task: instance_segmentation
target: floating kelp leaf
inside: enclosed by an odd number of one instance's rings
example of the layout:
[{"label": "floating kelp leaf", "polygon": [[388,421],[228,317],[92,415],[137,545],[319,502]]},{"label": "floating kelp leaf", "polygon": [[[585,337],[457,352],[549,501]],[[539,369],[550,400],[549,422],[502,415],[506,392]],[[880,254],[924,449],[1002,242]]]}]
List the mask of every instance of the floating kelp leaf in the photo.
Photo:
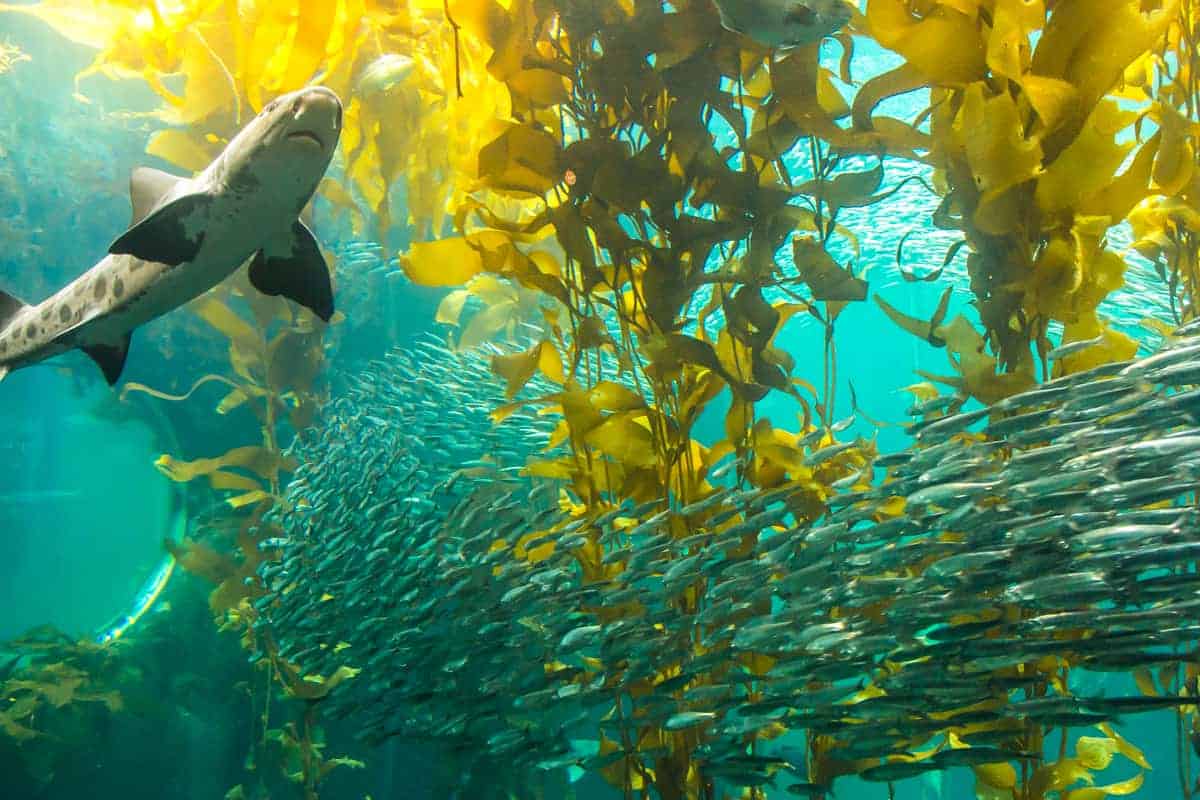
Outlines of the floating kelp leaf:
[{"label": "floating kelp leaf", "polygon": [[1101,723],[1098,727],[1109,739],[1115,743],[1116,750],[1143,769],[1151,769],[1151,766],[1140,749],[1131,743],[1114,730],[1109,723]]},{"label": "floating kelp leaf", "polygon": [[408,254],[400,259],[401,266],[408,278],[415,283],[426,286],[462,286],[484,268],[479,252],[462,237],[451,237],[431,242],[417,242],[412,244]]},{"label": "floating kelp leaf", "polygon": [[1062,795],[1062,800],[1099,800],[1111,796],[1122,796],[1132,794],[1142,787],[1144,780],[1144,773],[1140,772],[1130,778],[1116,783],[1100,786],[1078,788],[1065,791]]},{"label": "floating kelp leaf", "polygon": [[536,372],[539,356],[544,343],[539,343],[525,351],[506,355],[496,355],[492,357],[491,364],[493,372],[505,379],[507,386],[506,394],[511,400]]},{"label": "floating kelp leaf", "polygon": [[1161,139],[1161,132],[1155,132],[1139,149],[1132,162],[1124,173],[1115,177],[1108,185],[1081,203],[1077,212],[1088,216],[1105,217],[1113,221],[1126,219],[1137,205],[1149,195],[1152,172],[1152,167],[1155,162]]},{"label": "floating kelp leaf", "polygon": [[306,393],[311,391],[322,366],[323,356],[321,333],[302,332],[294,328],[285,328],[277,333],[267,344],[266,384],[273,387],[286,387],[293,392]]},{"label": "floating kelp leaf", "polygon": [[1039,206],[1044,212],[1049,213],[1076,206],[1099,191],[1110,182],[1134,144],[1118,142],[1119,134],[1131,125],[1136,117],[1134,112],[1121,110],[1116,102],[1106,100],[1097,105],[1077,137],[1045,170],[1038,179],[1035,197]]},{"label": "floating kelp leaf", "polygon": [[686,282],[681,270],[676,265],[652,259],[647,265],[641,279],[641,299],[647,317],[658,330],[670,331],[679,328],[678,317],[683,306],[691,297],[692,287]]},{"label": "floating kelp leaf", "polygon": [[615,348],[616,342],[599,317],[589,316],[579,321],[576,329],[574,341],[577,347],[583,350],[607,346]]},{"label": "floating kelp leaf", "polygon": [[986,63],[994,74],[1017,80],[1028,71],[1031,60],[1030,34],[1040,29],[1045,21],[1045,9],[1043,0],[997,0],[992,15],[992,28],[987,41]]},{"label": "floating kelp leaf", "polygon": [[1079,315],[1078,319],[1064,325],[1064,342],[1103,338],[1099,343],[1082,351],[1067,356],[1060,360],[1060,369],[1063,375],[1084,371],[1106,363],[1120,362],[1135,357],[1139,347],[1138,341],[1129,335],[1101,323],[1094,311]]},{"label": "floating kelp leaf", "polygon": [[611,381],[600,381],[588,390],[588,400],[597,411],[622,412],[646,408],[645,399],[637,393],[622,384]]},{"label": "floating kelp leaf", "polygon": [[551,217],[558,240],[567,256],[575,262],[582,274],[582,288],[585,293],[590,292],[594,286],[603,279],[603,275],[597,268],[596,251],[587,226],[578,209],[572,205],[565,205],[553,210]]},{"label": "floating kelp leaf", "polygon": [[856,129],[863,130],[872,130],[874,126],[871,116],[877,106],[885,100],[917,90],[927,85],[927,78],[915,66],[906,63],[894,69],[871,78],[861,86],[855,96],[852,112],[852,118]]},{"label": "floating kelp leaf", "polygon": [[507,388],[507,396],[512,399],[539,370],[550,380],[561,385],[564,381],[563,367],[558,352],[550,341],[542,341],[522,352],[505,355],[496,355],[492,357],[491,365],[494,372],[506,380]]},{"label": "floating kelp leaf", "polygon": [[1090,115],[1096,103],[1122,79],[1125,69],[1155,44],[1177,13],[1179,0],[1166,0],[1153,6],[1119,0],[1069,0],[1054,4],[1053,11],[1034,52],[1032,70],[1038,75],[1065,80],[1077,88],[1079,100],[1076,122],[1060,129],[1047,149],[1050,154],[1073,139],[1083,119]]},{"label": "floating kelp leaf", "polygon": [[180,544],[168,539],[163,544],[184,569],[215,584],[219,584],[237,572],[237,565],[232,557],[215,549],[207,544],[190,539],[184,539]]},{"label": "floating kelp leaf", "polygon": [[206,322],[226,336],[234,344],[247,349],[255,349],[262,341],[262,336],[253,326],[230,308],[224,301],[214,294],[201,295],[191,306],[192,310]]},{"label": "floating kelp leaf", "polygon": [[932,383],[927,381],[914,384],[902,388],[898,391],[903,391],[908,392],[913,395],[916,401],[921,402],[927,401],[939,396],[940,392],[936,386]]},{"label": "floating kelp leaf", "polygon": [[859,207],[871,203],[884,177],[882,161],[875,168],[862,171],[841,173],[828,180],[819,180],[809,181],[797,187],[795,191],[808,194],[824,202],[829,206],[831,215],[836,216],[839,209],[847,207]]},{"label": "floating kelp leaf", "polygon": [[447,294],[440,302],[435,314],[435,322],[444,324],[457,325],[466,302],[472,293],[465,289],[457,289]]},{"label": "floating kelp leaf", "polygon": [[[753,376],[754,362],[752,352],[749,348],[729,335],[728,329],[722,329],[715,348],[705,342],[684,337],[673,340],[679,348],[678,352],[684,361],[707,366],[724,379],[737,397],[750,402],[755,402],[765,396],[768,389],[746,379]],[[714,356],[715,363],[709,363],[708,359]]]},{"label": "floating kelp leaf", "polygon": [[562,168],[559,161],[558,140],[547,132],[524,125],[513,124],[479,152],[478,175],[496,189],[525,191],[543,195],[561,180]]},{"label": "floating kelp leaf", "polygon": [[1169,196],[1180,193],[1191,179],[1195,171],[1195,155],[1193,141],[1195,124],[1170,106],[1159,104],[1155,107],[1161,138],[1153,170],[1153,178],[1157,191]]},{"label": "floating kelp leaf", "polygon": [[[1007,189],[1036,177],[1042,171],[1042,151],[1038,140],[1026,138],[1019,111],[1012,97],[1006,92],[986,97],[982,83],[975,83],[966,88],[961,109],[954,122],[955,131],[963,147],[976,187],[983,195],[980,202],[981,209]],[[985,212],[976,211],[976,221]]]},{"label": "floating kelp leaf", "polygon": [[1050,762],[1038,767],[1028,782],[1027,786],[1029,791],[1037,792],[1034,796],[1042,797],[1051,792],[1058,792],[1079,781],[1093,782],[1090,771],[1077,758],[1065,758],[1055,762]]},{"label": "floating kelp leaf", "polygon": [[226,499],[225,503],[234,509],[238,509],[266,501],[274,501],[276,496],[266,491],[260,489],[257,489]]},{"label": "floating kelp leaf", "polygon": [[930,322],[905,314],[897,309],[885,300],[880,295],[876,294],[874,300],[892,321],[911,334],[932,343],[933,327]]},{"label": "floating kelp leaf", "polygon": [[1025,96],[1042,122],[1043,128],[1038,132],[1042,138],[1053,132],[1066,121],[1078,113],[1078,93],[1073,85],[1065,81],[1029,73],[1022,76],[1019,81]]},{"label": "floating kelp leaf", "polygon": [[972,765],[972,769],[979,782],[993,788],[1010,792],[1015,787],[1017,778],[1015,768],[1007,762],[999,762],[994,764]]},{"label": "floating kelp leaf", "polygon": [[793,257],[801,277],[809,286],[812,291],[814,299],[825,301],[860,301],[865,299],[867,292],[867,282],[838,265],[815,238],[804,236],[798,236],[793,239]]},{"label": "floating kelp leaf", "polygon": [[804,134],[817,136],[832,143],[850,145],[859,141],[866,143],[867,139],[858,139],[841,128],[829,115],[822,106],[818,94],[818,81],[819,69],[815,46],[797,48],[786,57],[770,62],[770,76],[772,92],[789,118],[796,123]]},{"label": "floating kelp leaf", "polygon": [[130,392],[140,392],[161,399],[177,402],[186,400],[200,387],[211,382],[218,382],[234,388],[236,390],[240,390],[239,385],[224,376],[213,374],[208,374],[196,380],[190,388],[183,394],[175,395],[161,391],[137,382],[128,382],[123,384],[120,394],[120,398],[123,402]]},{"label": "floating kelp leaf", "polygon": [[781,157],[792,150],[796,141],[803,133],[801,127],[789,116],[782,114],[771,114],[768,109],[753,115],[751,135],[745,140],[744,149],[746,153],[772,161]]},{"label": "floating kelp leaf", "polygon": [[904,281],[908,283],[917,282],[931,282],[938,279],[946,267],[965,243],[966,239],[956,242],[949,248],[941,266],[923,275],[904,269],[902,265],[903,261],[903,247],[909,237],[914,232],[910,230],[898,241],[895,258],[898,268]]},{"label": "floating kelp leaf", "polygon": [[909,5],[905,0],[871,0],[867,7],[866,18],[871,35],[882,45],[899,53],[930,82],[939,85],[963,85],[983,77],[985,70],[985,44],[982,40],[975,19],[944,4],[935,5],[919,21],[910,14]]},{"label": "floating kelp leaf", "polygon": [[43,735],[36,730],[26,726],[17,721],[11,713],[6,711],[0,711],[0,732],[18,742],[25,741]]},{"label": "floating kelp leaf", "polygon": [[203,458],[192,461],[180,461],[166,454],[159,457],[155,462],[155,466],[170,479],[179,482],[191,481],[198,477],[207,476],[234,468],[244,469],[264,478],[273,478],[284,465],[277,452],[260,446],[246,446],[231,449],[221,456],[213,458]]},{"label": "floating kelp leaf", "polygon": [[587,444],[620,463],[636,467],[649,467],[658,463],[653,437],[651,433],[644,413],[634,412],[624,412],[607,417],[601,424],[588,431],[584,439]]},{"label": "floating kelp leaf", "polygon": [[284,685],[290,695],[307,700],[318,700],[324,697],[344,681],[353,678],[362,670],[344,665],[339,667],[328,678],[317,675],[306,675],[301,677],[298,670],[290,664],[284,663],[284,667],[289,679]]},{"label": "floating kelp leaf", "polygon": [[1099,771],[1108,767],[1112,760],[1113,754],[1117,751],[1116,742],[1110,738],[1102,737],[1081,736],[1075,743],[1076,754],[1082,764],[1087,768],[1094,771]]},{"label": "floating kelp leaf", "polygon": [[731,334],[745,342],[755,350],[761,350],[774,335],[780,319],[779,312],[764,300],[760,289],[756,287],[743,286],[728,298],[724,305],[727,328]]}]

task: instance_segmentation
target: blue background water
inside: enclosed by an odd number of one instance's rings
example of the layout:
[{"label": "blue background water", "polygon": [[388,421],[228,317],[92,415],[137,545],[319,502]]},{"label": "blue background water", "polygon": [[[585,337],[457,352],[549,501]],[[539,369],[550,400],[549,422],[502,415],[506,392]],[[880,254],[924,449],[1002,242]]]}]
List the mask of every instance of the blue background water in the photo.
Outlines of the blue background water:
[{"label": "blue background water", "polygon": [[[179,513],[180,489],[155,470],[153,460],[167,449],[187,459],[214,455],[244,441],[254,422],[244,417],[188,414],[188,406],[144,401],[121,403],[86,358],[73,355],[9,376],[0,389],[0,641],[36,624],[50,623],[85,636],[127,608],[135,592],[163,555],[161,539],[172,534]],[[156,100],[139,82],[92,79],[85,86],[91,106],[71,98],[73,75],[91,60],[90,51],[65,43],[36,21],[2,14],[0,36],[18,43],[33,57],[0,79],[0,200],[0,288],[35,302],[94,263],[127,222],[126,177],[131,167],[154,162],[141,152],[153,122],[108,111],[149,110]],[[918,381],[913,370],[949,373],[945,354],[896,329],[872,302],[848,306],[838,323],[839,399],[836,417],[850,413],[845,381],[853,381],[862,408],[877,420],[900,422],[912,398],[899,388]],[[904,283],[894,268],[895,245],[910,230],[905,262],[923,271],[940,263],[954,237],[928,223],[938,199],[913,181],[880,207],[847,210],[840,221],[858,234],[872,290],[908,314],[928,318],[945,284]],[[438,294],[391,279],[350,275],[369,289],[371,308],[343,307],[350,320],[331,369],[351,370],[430,327]],[[137,331],[124,378],[175,392],[225,363],[220,343],[180,311]],[[148,724],[128,729],[130,753],[157,739],[187,746],[186,763],[160,797],[219,797],[227,787],[220,766],[245,750],[216,715],[193,712],[169,732]],[[1178,797],[1172,715],[1139,716],[1121,729],[1155,764],[1139,797]],[[346,786],[388,797],[388,787],[406,786],[410,797],[427,796],[423,750],[394,744],[376,754],[369,771],[346,779]],[[799,315],[781,335],[778,343],[797,356],[797,375],[819,385],[822,328]],[[960,770],[900,783],[898,797],[970,797],[970,771]],[[854,72],[859,81],[897,64],[893,55],[860,41]],[[1131,292],[1106,306],[1128,323],[1162,305],[1144,293]],[[971,312],[960,257],[942,278],[959,281],[948,316]],[[920,165],[888,159],[884,188],[928,171]],[[928,99],[916,93],[890,102],[880,111],[912,119]],[[886,787],[849,781],[838,784],[839,797],[886,798]],[[796,405],[775,397],[762,406],[781,427],[794,425]],[[897,449],[907,442],[898,425],[877,431],[881,451]],[[118,748],[106,750],[108,781],[136,765],[117,763]],[[180,637],[202,640],[202,616],[175,628]],[[605,794],[596,778],[579,785],[580,796]],[[317,230],[330,245],[345,245],[342,230]],[[139,796],[146,787],[133,782],[111,796]],[[1130,775],[1128,763],[1112,767],[1113,780]],[[851,433],[875,435],[862,419]],[[837,61],[837,47],[827,44],[825,58]],[[184,444],[180,453],[167,440],[175,434]],[[803,175],[807,165],[796,158],[793,174]],[[719,409],[705,423],[718,430]],[[1110,682],[1109,691],[1133,691]],[[199,394],[215,403],[219,393]],[[848,168],[872,166],[863,159]]]}]

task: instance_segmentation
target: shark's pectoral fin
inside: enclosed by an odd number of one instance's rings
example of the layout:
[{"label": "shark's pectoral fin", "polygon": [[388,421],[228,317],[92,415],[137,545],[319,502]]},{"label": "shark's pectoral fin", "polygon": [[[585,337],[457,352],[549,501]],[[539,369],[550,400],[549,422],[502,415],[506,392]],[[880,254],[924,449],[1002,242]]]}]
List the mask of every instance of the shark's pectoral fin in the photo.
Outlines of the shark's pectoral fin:
[{"label": "shark's pectoral fin", "polygon": [[187,182],[187,178],[174,175],[149,167],[138,167],[132,171],[130,181],[130,196],[132,211],[131,227],[142,221],[161,204],[164,198],[182,182]]},{"label": "shark's pectoral fin", "polygon": [[0,330],[3,330],[16,314],[26,307],[26,304],[17,298],[0,290]]},{"label": "shark's pectoral fin", "polygon": [[115,384],[119,378],[125,364],[130,343],[130,335],[126,334],[120,342],[115,343],[91,344],[80,348],[97,363],[110,386]]},{"label": "shark's pectoral fin", "polygon": [[175,266],[195,259],[200,249],[209,220],[209,215],[213,201],[212,195],[204,193],[196,193],[182,196],[155,210],[116,239],[107,251],[112,254],[129,254],[143,260]]},{"label": "shark's pectoral fin", "polygon": [[249,279],[258,290],[269,295],[281,295],[309,308],[323,320],[329,322],[334,309],[329,270],[312,233],[303,223],[297,220],[292,226],[290,240],[287,245],[276,250],[268,247],[258,252],[249,266]]}]

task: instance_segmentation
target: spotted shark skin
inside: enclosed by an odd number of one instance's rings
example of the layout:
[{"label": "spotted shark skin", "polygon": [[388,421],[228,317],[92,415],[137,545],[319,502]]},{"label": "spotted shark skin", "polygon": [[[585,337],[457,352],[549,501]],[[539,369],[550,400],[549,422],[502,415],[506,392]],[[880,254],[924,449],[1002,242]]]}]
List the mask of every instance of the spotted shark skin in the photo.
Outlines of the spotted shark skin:
[{"label": "spotted shark skin", "polygon": [[724,28],[746,36],[781,53],[819,41],[838,32],[849,22],[852,16],[852,6],[844,0],[714,0]]},{"label": "spotted shark skin", "polygon": [[250,280],[262,292],[289,297],[328,321],[334,310],[328,269],[312,234],[299,218],[328,167],[340,134],[343,108],[335,93],[323,87],[309,87],[275,99],[247,124],[206,169],[192,179],[140,167],[131,176],[132,226],[109,247],[109,254],[78,278],[39,304],[28,305],[0,291],[0,380],[12,370],[33,364],[74,348],[83,349],[98,363],[110,385],[116,382],[123,367],[131,333],[137,326],[171,311],[222,282],[251,257]]}]

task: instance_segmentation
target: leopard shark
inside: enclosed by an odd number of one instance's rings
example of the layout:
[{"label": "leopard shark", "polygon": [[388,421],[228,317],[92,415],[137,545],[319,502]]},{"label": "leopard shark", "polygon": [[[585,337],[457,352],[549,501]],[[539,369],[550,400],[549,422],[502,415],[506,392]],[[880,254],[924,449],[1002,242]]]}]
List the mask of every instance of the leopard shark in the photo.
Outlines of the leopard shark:
[{"label": "leopard shark", "polygon": [[249,259],[248,280],[261,293],[288,297],[328,323],[334,311],[330,272],[314,235],[300,216],[327,170],[342,130],[342,103],[330,89],[314,85],[273,99],[229,141],[216,160],[191,179],[144,166],[133,170],[130,183],[132,225],[111,243],[106,256],[74,281],[34,306],[0,291],[0,380],[12,371],[78,347],[99,365],[110,386],[122,375],[133,329],[190,301],[225,280]]}]

